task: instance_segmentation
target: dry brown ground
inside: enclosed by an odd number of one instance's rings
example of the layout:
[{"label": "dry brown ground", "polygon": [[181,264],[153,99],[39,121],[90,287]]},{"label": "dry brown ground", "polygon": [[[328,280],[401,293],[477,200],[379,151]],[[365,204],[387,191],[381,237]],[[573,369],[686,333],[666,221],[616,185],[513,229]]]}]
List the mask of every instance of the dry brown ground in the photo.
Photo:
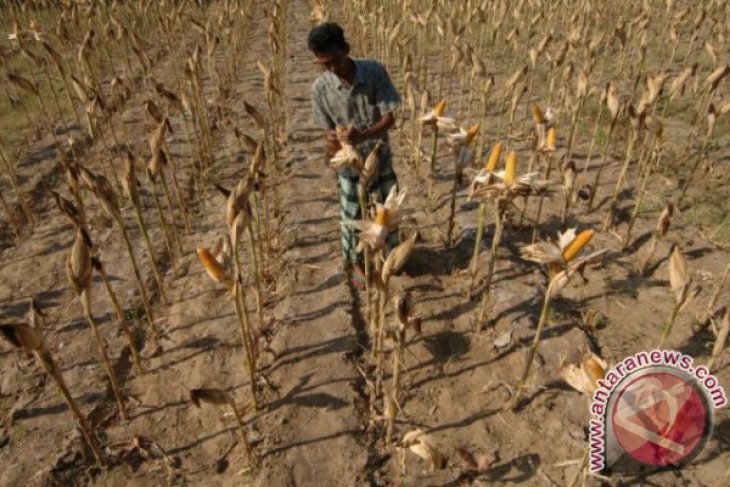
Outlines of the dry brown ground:
[{"label": "dry brown ground", "polygon": [[[23,160],[18,168],[25,184],[35,189],[41,222],[19,244],[2,249],[0,289],[3,320],[18,320],[25,314],[26,298],[33,294],[47,314],[47,341],[84,411],[109,443],[142,435],[158,443],[174,459],[174,466],[135,458],[102,471],[89,467],[69,413],[53,386],[33,363],[4,348],[1,354],[0,404],[5,423],[0,460],[0,485],[391,485],[398,476],[398,455],[392,446],[384,447],[379,438],[382,424],[370,421],[366,382],[358,370],[367,370],[369,353],[362,295],[349,288],[339,263],[339,211],[335,178],[322,161],[319,133],[310,118],[309,87],[317,72],[303,41],[310,26],[306,2],[291,1],[287,13],[289,55],[283,93],[288,112],[283,174],[277,182],[281,196],[276,247],[281,254],[268,263],[277,280],[267,303],[270,352],[263,353],[262,410],[246,419],[259,467],[248,470],[234,419],[211,407],[193,409],[186,393],[191,387],[219,387],[231,392],[241,405],[249,399],[232,306],[207,277],[194,254],[196,244],[211,245],[224,231],[222,198],[210,187],[195,209],[193,234],[184,236],[184,254],[169,264],[165,277],[172,305],[154,305],[164,336],[159,354],[149,342],[142,350],[147,373],[136,377],[101,284],[95,281],[94,307],[130,401],[131,419],[120,423],[87,326],[64,276],[64,260],[74,237],[71,228],[41,192],[62,184],[39,145],[37,155]],[[468,265],[474,233],[474,206],[466,203],[464,187],[459,192],[455,246],[444,250],[443,240],[451,184],[449,152],[443,147],[433,199],[426,196],[427,164],[412,168],[404,129],[393,131],[396,167],[401,186],[408,187],[406,235],[417,228],[425,237],[392,288],[411,290],[416,314],[424,318],[422,335],[409,340],[397,434],[419,427],[429,431],[448,461],[445,469],[432,474],[416,456],[408,455],[403,485],[565,485],[576,467],[556,467],[556,463],[580,457],[585,447],[588,400],[562,383],[557,372],[560,357],[589,347],[611,363],[655,345],[672,300],[667,284],[667,242],[661,243],[649,278],[634,277],[632,265],[652,230],[663,197],[673,190],[671,178],[659,177],[650,189],[652,210],[643,212],[634,232],[638,241],[623,252],[613,235],[598,233],[591,246],[612,249],[603,266],[587,271],[588,284],[573,286],[555,303],[527,392],[528,403],[519,413],[503,410],[510,398],[504,383],[515,384],[535,329],[546,281],[538,266],[520,260],[518,247],[530,241],[532,226],[507,226],[494,281],[495,304],[488,323],[474,323],[478,299],[464,299],[467,280],[461,271]],[[704,288],[692,307],[678,322],[669,344],[704,362],[712,345],[709,333],[692,334],[689,314],[700,312],[729,256],[702,238],[687,212],[679,214],[669,238],[681,246]],[[717,485],[730,462],[730,417],[726,410],[717,412],[715,435],[702,455],[684,470],[613,482],[609,485]],[[92,235],[125,303],[135,302],[131,272],[122,244],[97,212]],[[229,187],[244,170],[230,124],[224,122],[216,136],[219,181]],[[242,102],[261,99],[261,80],[256,70],[244,72],[227,108],[226,119],[249,130]],[[456,449],[497,455],[493,466],[479,477],[466,473]],[[123,115],[131,134],[145,134],[141,92],[129,101]],[[559,229],[560,192],[547,199],[543,235],[552,235]],[[267,52],[263,22],[249,33],[251,59]],[[582,227],[599,225],[602,212],[588,213],[578,205],[570,222]],[[730,361],[726,355],[717,368],[721,384],[730,385]],[[613,187],[620,157],[618,153],[603,181],[605,191]],[[504,136],[491,127],[482,127],[487,146]],[[164,61],[155,75],[163,81],[173,76]],[[583,137],[575,158],[580,168],[588,142]],[[510,143],[519,152],[529,152],[529,139]],[[188,149],[180,142],[172,148],[182,161]],[[100,167],[93,150],[84,157],[91,167]],[[496,349],[494,340],[510,332],[507,345]],[[159,229],[152,239],[162,248]],[[367,54],[356,45],[354,55]],[[720,301],[727,304],[727,286]],[[726,136],[720,149],[727,154]]]}]

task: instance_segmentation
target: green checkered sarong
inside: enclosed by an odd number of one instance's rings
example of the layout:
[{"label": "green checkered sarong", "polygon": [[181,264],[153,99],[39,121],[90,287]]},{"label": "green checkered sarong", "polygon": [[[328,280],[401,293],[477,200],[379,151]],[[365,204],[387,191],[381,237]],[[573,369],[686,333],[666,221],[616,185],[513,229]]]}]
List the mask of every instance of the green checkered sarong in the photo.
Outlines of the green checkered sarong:
[{"label": "green checkered sarong", "polygon": [[[340,172],[338,176],[340,191],[341,215],[342,221],[362,219],[358,196],[359,177],[350,175]],[[392,167],[390,151],[382,150],[380,163],[381,169],[371,182],[368,188],[371,202],[384,202],[393,186],[397,185],[397,179]],[[354,228],[343,225],[341,235],[343,258],[345,262],[354,263],[362,262],[364,256],[356,254],[357,241],[357,232]],[[397,231],[388,235],[387,243],[390,250],[399,243],[399,236]]]}]

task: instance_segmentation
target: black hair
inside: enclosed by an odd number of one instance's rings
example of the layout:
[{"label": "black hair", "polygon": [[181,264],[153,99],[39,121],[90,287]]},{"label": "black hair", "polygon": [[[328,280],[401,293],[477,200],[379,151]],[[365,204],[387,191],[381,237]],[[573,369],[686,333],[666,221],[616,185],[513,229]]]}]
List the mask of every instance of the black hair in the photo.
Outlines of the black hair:
[{"label": "black hair", "polygon": [[334,48],[339,48],[346,51],[349,47],[348,43],[345,40],[343,28],[335,23],[327,22],[314,27],[310,32],[308,38],[308,46],[311,51],[315,53],[323,53],[331,51]]}]

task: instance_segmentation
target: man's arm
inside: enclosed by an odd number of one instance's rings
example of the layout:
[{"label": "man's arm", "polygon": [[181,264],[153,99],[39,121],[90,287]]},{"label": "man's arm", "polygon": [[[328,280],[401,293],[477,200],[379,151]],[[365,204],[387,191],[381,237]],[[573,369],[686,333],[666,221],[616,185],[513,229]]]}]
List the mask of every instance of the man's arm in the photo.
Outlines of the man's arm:
[{"label": "man's arm", "polygon": [[395,120],[394,111],[401,105],[401,99],[384,66],[378,64],[375,77],[376,92],[375,103],[381,115],[380,119],[363,131],[359,131],[355,129],[351,130],[348,135],[349,140],[353,143],[358,143],[373,138],[378,137],[394,126]]},{"label": "man's arm", "polygon": [[328,158],[330,158],[341,148],[336,134],[334,121],[327,115],[324,106],[324,96],[315,84],[312,88],[312,92],[311,96],[312,100],[312,106],[314,118],[320,127],[324,128],[324,136],[326,143],[326,153]]},{"label": "man's arm", "polygon": [[360,131],[355,128],[351,128],[347,134],[347,138],[352,144],[357,144],[366,140],[378,137],[391,128],[392,128],[395,122],[395,117],[392,111],[381,116],[379,120],[365,130]]}]

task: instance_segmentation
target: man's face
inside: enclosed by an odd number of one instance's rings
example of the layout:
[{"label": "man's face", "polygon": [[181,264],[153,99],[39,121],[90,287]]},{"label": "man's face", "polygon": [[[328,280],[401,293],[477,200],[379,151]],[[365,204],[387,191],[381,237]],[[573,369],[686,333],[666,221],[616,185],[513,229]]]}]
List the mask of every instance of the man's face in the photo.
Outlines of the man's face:
[{"label": "man's face", "polygon": [[317,63],[321,66],[323,70],[331,72],[339,77],[343,77],[346,72],[348,59],[347,53],[340,48],[334,48],[326,52],[316,52],[314,53]]}]

